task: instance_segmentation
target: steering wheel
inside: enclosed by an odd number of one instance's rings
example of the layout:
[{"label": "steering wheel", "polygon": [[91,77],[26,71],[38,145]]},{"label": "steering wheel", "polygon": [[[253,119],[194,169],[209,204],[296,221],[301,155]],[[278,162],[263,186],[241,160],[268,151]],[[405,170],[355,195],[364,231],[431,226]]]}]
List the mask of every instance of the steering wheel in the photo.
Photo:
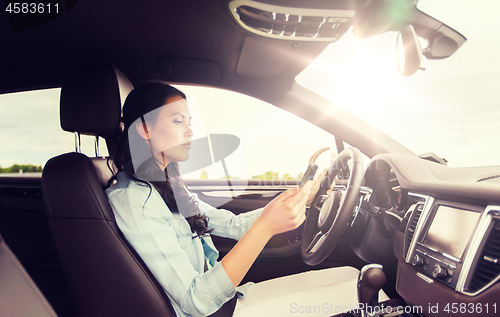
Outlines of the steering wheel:
[{"label": "steering wheel", "polygon": [[[305,223],[302,237],[301,252],[304,262],[309,265],[316,265],[322,262],[331,252],[339,241],[354,213],[354,208],[359,197],[360,188],[363,182],[363,160],[361,152],[357,149],[352,147],[346,149],[340,153],[332,163],[322,181],[319,189],[310,207]],[[348,182],[347,188],[344,194],[335,190],[327,194],[327,192],[339,171],[343,168],[348,167],[347,162],[352,159],[352,168]]]}]

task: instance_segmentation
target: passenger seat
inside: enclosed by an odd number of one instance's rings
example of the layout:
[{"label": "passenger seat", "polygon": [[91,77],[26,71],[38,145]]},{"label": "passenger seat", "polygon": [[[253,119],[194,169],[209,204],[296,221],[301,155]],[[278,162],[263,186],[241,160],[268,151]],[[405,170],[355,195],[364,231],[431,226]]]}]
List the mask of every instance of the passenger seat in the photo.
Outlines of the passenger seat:
[{"label": "passenger seat", "polygon": [[57,315],[49,303],[30,277],[24,268],[0,235],[0,316],[17,317],[57,317]]}]

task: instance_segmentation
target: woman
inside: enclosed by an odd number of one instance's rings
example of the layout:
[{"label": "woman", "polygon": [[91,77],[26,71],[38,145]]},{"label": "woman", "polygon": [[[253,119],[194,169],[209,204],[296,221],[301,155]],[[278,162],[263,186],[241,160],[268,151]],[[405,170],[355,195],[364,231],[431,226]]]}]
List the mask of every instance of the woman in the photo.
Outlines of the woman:
[{"label": "woman", "polygon": [[[237,296],[244,296],[247,286],[237,287],[268,241],[273,235],[297,228],[305,219],[306,202],[312,198],[320,185],[316,180],[312,185],[314,194],[307,185],[300,190],[296,187],[286,191],[262,208],[236,216],[227,210],[217,210],[200,200],[186,189],[180,177],[177,162],[188,160],[193,132],[190,127],[190,113],[183,93],[171,86],[161,83],[149,83],[138,87],[129,94],[123,108],[124,129],[116,149],[111,155],[119,173],[112,180],[117,182],[106,191],[111,206],[115,214],[118,226],[166,291],[178,316],[207,316],[217,311],[226,316],[231,315]],[[218,263],[218,253],[210,238],[210,234],[239,240],[235,247]]]}]

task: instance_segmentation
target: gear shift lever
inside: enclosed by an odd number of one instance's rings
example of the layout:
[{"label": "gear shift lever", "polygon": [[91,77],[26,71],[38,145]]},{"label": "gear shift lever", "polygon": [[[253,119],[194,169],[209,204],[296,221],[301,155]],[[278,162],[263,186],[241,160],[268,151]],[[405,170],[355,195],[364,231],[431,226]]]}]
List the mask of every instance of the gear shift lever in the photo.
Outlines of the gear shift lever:
[{"label": "gear shift lever", "polygon": [[358,277],[357,286],[357,291],[359,306],[363,308],[362,311],[362,316],[365,317],[370,315],[367,312],[367,306],[370,306],[372,308],[378,305],[378,293],[384,285],[386,281],[386,277],[384,272],[382,270],[383,266],[379,264],[368,264],[363,267]]}]

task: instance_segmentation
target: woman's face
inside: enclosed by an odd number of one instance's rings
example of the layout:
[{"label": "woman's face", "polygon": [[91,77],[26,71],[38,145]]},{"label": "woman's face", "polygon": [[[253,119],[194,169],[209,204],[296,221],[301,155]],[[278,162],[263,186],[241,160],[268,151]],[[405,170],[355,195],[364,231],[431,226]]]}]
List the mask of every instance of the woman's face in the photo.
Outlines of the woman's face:
[{"label": "woman's face", "polygon": [[146,122],[151,145],[156,156],[161,162],[163,161],[162,152],[165,160],[165,165],[171,162],[186,161],[189,157],[189,150],[191,146],[191,138],[193,134],[190,125],[191,119],[191,115],[188,108],[187,103],[181,96],[175,96],[167,99],[167,103],[159,109],[159,111],[156,123]]}]

